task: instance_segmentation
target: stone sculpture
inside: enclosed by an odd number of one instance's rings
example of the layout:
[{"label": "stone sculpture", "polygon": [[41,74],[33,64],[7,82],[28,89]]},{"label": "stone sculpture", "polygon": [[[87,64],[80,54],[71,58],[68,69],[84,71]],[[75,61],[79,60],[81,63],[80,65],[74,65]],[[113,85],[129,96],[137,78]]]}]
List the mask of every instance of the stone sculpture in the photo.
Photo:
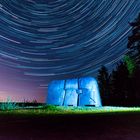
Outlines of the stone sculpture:
[{"label": "stone sculpture", "polygon": [[62,80],[55,80],[51,82],[48,86],[48,90],[47,101],[46,99],[47,104],[51,105],[62,106],[91,106],[100,107],[102,106],[101,102],[100,95],[98,87],[98,84],[95,78],[89,77],[83,77],[81,78],[70,79]]}]

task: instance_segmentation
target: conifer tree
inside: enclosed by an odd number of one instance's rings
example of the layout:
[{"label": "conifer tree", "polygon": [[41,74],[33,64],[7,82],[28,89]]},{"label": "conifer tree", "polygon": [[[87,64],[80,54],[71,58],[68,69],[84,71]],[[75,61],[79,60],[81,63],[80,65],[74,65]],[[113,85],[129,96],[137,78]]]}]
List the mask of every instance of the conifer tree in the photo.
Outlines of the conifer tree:
[{"label": "conifer tree", "polygon": [[129,56],[133,58],[136,62],[136,64],[140,65],[140,13],[138,17],[134,22],[129,23],[131,24],[130,25],[132,28],[132,32],[131,36],[128,37],[128,44],[127,46],[129,50],[128,55],[129,53]]},{"label": "conifer tree", "polygon": [[112,71],[111,76],[111,94],[115,105],[124,105],[125,103],[125,99],[126,101],[129,97],[129,92],[128,94],[129,88],[128,90],[129,85],[128,87],[129,83],[129,74],[126,64],[127,63],[121,62],[117,64],[116,69]]},{"label": "conifer tree", "polygon": [[106,67],[104,66],[103,66],[99,69],[98,73],[98,77],[96,78],[98,78],[98,82],[100,90],[100,92],[103,104],[105,104],[103,103],[109,100],[110,88],[110,80],[109,82],[110,79],[108,71]]}]

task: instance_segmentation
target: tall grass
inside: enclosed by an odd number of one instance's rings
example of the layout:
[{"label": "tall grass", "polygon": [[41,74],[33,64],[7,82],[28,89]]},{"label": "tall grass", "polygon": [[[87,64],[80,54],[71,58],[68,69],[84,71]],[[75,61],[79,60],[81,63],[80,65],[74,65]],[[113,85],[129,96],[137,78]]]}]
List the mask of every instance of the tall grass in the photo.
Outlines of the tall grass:
[{"label": "tall grass", "polygon": [[13,110],[18,108],[18,106],[14,101],[13,103],[10,97],[8,97],[6,102],[1,103],[0,106],[0,110]]}]

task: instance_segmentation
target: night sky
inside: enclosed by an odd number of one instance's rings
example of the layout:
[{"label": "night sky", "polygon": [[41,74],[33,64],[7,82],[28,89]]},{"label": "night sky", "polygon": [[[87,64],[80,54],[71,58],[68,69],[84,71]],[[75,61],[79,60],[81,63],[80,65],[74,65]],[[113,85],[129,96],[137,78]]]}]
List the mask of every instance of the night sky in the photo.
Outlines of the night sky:
[{"label": "night sky", "polygon": [[9,96],[15,101],[31,100],[36,99],[40,102],[44,102],[46,95],[48,82],[54,79],[72,78],[82,76],[96,76],[97,72],[101,65],[105,65],[111,70],[119,60],[121,60],[124,55],[127,51],[127,40],[128,36],[131,32],[131,28],[128,23],[133,21],[137,16],[140,11],[140,0],[0,0],[0,101],[4,101]]}]

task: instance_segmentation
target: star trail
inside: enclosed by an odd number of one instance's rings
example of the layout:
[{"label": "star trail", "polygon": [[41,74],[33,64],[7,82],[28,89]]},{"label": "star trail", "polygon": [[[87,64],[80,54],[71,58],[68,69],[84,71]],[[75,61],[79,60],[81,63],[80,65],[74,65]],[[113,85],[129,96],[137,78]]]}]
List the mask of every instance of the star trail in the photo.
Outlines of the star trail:
[{"label": "star trail", "polygon": [[131,32],[131,27],[129,26],[129,22],[133,21],[137,16],[140,11],[140,0],[66,0],[0,0],[0,75],[1,79],[0,84],[0,97],[13,96],[15,100],[27,99],[26,98],[32,99],[36,98],[38,101],[43,102],[46,94],[48,82],[54,79],[70,78],[82,76],[96,76],[97,72],[101,65],[105,65],[111,70],[117,62],[121,60],[124,55],[127,51],[127,40],[128,36]]}]

